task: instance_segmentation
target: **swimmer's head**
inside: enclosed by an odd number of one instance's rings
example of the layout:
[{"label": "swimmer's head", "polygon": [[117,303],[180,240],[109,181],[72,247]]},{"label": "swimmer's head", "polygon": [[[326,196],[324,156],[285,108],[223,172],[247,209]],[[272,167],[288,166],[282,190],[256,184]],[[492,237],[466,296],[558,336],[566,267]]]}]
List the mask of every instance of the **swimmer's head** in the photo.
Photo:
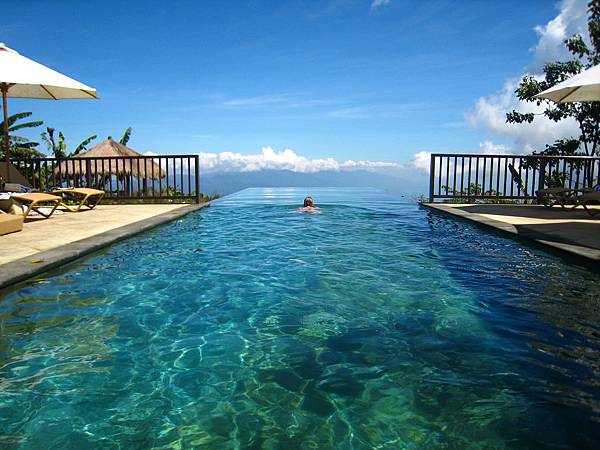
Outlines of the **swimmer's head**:
[{"label": "swimmer's head", "polygon": [[314,206],[313,200],[312,197],[309,196],[304,199],[303,207],[310,207]]}]

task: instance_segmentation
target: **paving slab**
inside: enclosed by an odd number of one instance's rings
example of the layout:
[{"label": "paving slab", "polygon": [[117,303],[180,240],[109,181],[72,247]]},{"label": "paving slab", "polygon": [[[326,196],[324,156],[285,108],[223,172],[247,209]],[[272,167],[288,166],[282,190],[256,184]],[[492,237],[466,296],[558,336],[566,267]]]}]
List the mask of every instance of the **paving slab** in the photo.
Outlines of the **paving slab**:
[{"label": "paving slab", "polygon": [[0,236],[0,289],[24,280],[129,237],[157,226],[174,220],[209,205],[205,204],[100,205],[93,210],[81,211],[76,213],[66,212],[54,215],[48,219],[30,218],[25,223],[22,231]]},{"label": "paving slab", "polygon": [[428,203],[421,204],[433,210],[452,215],[521,238],[532,241],[559,252],[579,258],[599,269],[600,257],[600,205],[591,208],[599,211],[594,218],[580,208],[576,209],[555,207],[549,208],[539,205],[474,204]]}]

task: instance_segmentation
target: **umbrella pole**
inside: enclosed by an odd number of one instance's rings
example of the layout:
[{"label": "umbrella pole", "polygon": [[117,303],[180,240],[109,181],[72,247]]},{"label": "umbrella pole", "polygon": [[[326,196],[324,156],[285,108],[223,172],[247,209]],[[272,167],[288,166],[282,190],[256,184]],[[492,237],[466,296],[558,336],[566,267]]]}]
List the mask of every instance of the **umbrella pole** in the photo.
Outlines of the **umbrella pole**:
[{"label": "umbrella pole", "polygon": [[6,163],[6,181],[9,181],[10,172],[9,168],[10,164],[10,152],[9,143],[8,126],[7,103],[7,98],[8,90],[11,86],[6,83],[0,83],[0,89],[2,90],[3,104],[3,108],[4,122],[3,124],[5,157]]}]

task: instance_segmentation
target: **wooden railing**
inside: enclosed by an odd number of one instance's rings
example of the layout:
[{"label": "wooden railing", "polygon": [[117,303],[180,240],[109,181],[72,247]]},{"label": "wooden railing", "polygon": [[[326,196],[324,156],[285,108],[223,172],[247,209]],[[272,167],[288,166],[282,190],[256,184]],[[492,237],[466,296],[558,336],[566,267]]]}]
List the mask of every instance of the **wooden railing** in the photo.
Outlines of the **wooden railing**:
[{"label": "wooden railing", "polygon": [[527,202],[537,200],[536,191],[549,187],[565,187],[573,189],[592,187],[600,182],[600,157],[538,156],[459,154],[432,154],[430,164],[429,203],[436,200],[469,202],[482,201],[500,202],[504,201]]},{"label": "wooden railing", "polygon": [[37,190],[48,191],[60,187],[90,187],[106,191],[106,198],[122,201],[140,200],[159,201],[183,201],[200,202],[199,155],[158,155],[156,156],[45,158],[12,159],[12,163],[25,178],[30,186]]}]

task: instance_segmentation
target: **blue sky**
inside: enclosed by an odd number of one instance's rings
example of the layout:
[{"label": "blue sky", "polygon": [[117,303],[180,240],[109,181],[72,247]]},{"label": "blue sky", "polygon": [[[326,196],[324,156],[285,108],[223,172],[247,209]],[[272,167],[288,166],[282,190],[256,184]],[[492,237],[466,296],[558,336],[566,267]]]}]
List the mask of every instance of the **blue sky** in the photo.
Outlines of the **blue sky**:
[{"label": "blue sky", "polygon": [[[0,40],[24,55],[98,89],[101,101],[48,101],[11,99],[9,112],[30,110],[45,124],[63,130],[71,146],[90,134],[119,136],[128,125],[134,128],[131,146],[141,152],[170,153],[222,152],[257,153],[266,145],[278,151],[288,148],[308,158],[365,159],[376,161],[409,161],[419,151],[476,151],[482,141],[490,138],[490,129],[468,125],[464,118],[479,100],[502,90],[507,80],[518,76],[534,61],[532,54],[541,37],[533,28],[551,21],[568,0],[558,3],[550,1],[380,1],[378,7],[368,0],[292,1],[242,1],[96,2],[64,1],[42,2],[24,0],[4,4]],[[507,142],[507,136],[500,136],[498,142]]]}]

